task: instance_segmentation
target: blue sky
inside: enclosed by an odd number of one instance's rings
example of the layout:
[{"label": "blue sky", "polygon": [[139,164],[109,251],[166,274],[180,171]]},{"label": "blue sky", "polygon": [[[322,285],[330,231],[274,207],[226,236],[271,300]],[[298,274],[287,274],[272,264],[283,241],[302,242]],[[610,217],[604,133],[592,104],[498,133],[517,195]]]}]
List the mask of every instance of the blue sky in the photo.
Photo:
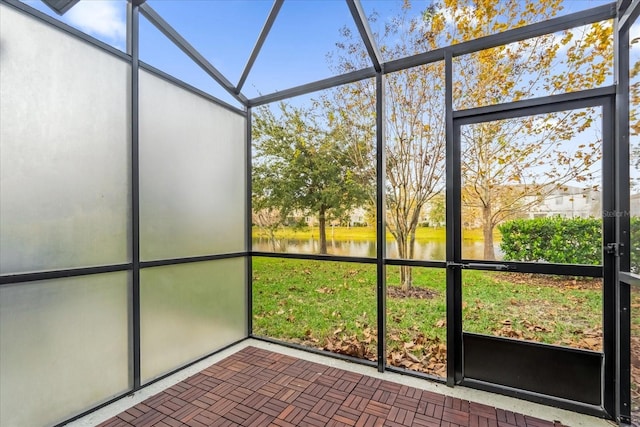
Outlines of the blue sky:
[{"label": "blue sky", "polygon": [[[348,8],[343,0],[286,0],[243,89],[243,93],[250,98],[334,75],[325,56],[335,49],[335,43],[340,40],[339,29],[345,26],[355,31]],[[251,51],[272,5],[272,0],[147,0],[149,4],[233,83],[237,83]],[[142,60],[194,86],[237,106],[237,102],[141,16],[140,56]],[[124,51],[126,40],[126,0],[82,0],[60,19],[38,0],[24,2]],[[379,15],[380,26],[399,9],[401,2],[397,0],[361,0],[367,15],[375,10]],[[564,14],[608,3],[603,0],[564,0]],[[420,9],[431,2],[415,0],[415,9]]]},{"label": "blue sky", "polygon": [[[347,6],[343,0],[286,0],[243,89],[243,93],[250,98],[321,79],[334,75],[326,58],[327,53],[335,50],[335,43],[340,40],[339,29],[346,26],[356,32]],[[147,0],[150,5],[235,85],[238,81],[261,29],[272,6],[272,0]],[[242,106],[148,22],[141,16],[140,56],[142,60],[176,77],[237,107]],[[22,0],[26,3],[98,39],[124,51],[126,43],[126,0],[82,0],[61,18],[39,0]],[[371,28],[376,31],[398,12],[402,2],[398,0],[360,0],[366,13],[378,12],[378,23]],[[570,13],[609,3],[605,0],[563,0],[564,13]],[[422,10],[432,0],[414,0],[414,9]],[[316,94],[309,94],[290,101],[295,104],[306,103]],[[640,60],[640,42],[631,50],[632,60]],[[640,25],[636,24],[632,29],[632,37],[640,37]],[[637,177],[640,171],[632,169],[632,176]]]}]

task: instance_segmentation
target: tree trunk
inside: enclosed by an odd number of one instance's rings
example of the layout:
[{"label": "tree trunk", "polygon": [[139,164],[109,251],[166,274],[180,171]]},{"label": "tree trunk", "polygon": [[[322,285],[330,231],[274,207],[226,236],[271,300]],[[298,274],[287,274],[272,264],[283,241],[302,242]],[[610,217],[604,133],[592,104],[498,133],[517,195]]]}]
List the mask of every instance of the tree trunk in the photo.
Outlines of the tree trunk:
[{"label": "tree trunk", "polygon": [[[413,242],[409,238],[408,233],[404,230],[398,230],[396,238],[399,258],[405,259],[409,259],[412,257],[413,253],[411,246]],[[410,266],[400,266],[400,280],[401,288],[404,292],[412,288],[412,270]]]},{"label": "tree trunk", "polygon": [[269,235],[269,239],[271,243],[272,251],[274,252],[276,251],[277,243],[275,236],[275,232],[273,229],[269,229],[268,231]]},{"label": "tree trunk", "polygon": [[401,285],[401,289],[404,291],[409,291],[412,287],[412,270],[411,266],[408,266],[404,265],[400,267]]},{"label": "tree trunk", "polygon": [[484,260],[495,260],[494,242],[493,235],[494,224],[491,218],[491,206],[484,206],[482,210],[483,212],[483,226],[484,248]]},{"label": "tree trunk", "polygon": [[327,254],[326,230],[326,215],[325,208],[321,207],[319,211],[319,241],[320,245],[319,252],[321,254]]}]

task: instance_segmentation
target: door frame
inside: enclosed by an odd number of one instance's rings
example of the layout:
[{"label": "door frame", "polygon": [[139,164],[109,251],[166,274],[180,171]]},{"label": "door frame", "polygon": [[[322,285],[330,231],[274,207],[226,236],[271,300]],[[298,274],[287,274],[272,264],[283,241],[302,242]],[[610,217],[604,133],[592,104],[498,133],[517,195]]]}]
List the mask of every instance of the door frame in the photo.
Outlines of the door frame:
[{"label": "door frame", "polygon": [[[453,112],[450,118],[451,136],[447,141],[446,177],[447,199],[447,306],[449,358],[447,384],[459,384],[557,406],[594,415],[611,417],[615,410],[615,371],[616,342],[615,305],[616,253],[607,250],[607,245],[616,241],[615,231],[616,223],[614,216],[603,215],[603,262],[601,266],[596,266],[497,261],[481,261],[462,258],[462,214],[461,140],[460,131],[462,125],[592,107],[602,107],[602,210],[614,212],[616,206],[615,183],[614,121],[615,117],[615,87],[602,88]],[[564,359],[580,363],[585,359],[583,374],[600,375],[597,384],[600,397],[598,405],[591,399],[590,403],[580,400],[580,386],[568,387],[567,394],[578,398],[552,396],[529,389],[531,382],[524,381],[507,384],[499,378],[492,380],[470,378],[465,372],[465,335],[462,322],[462,269],[481,270],[503,270],[505,266],[514,271],[526,273],[558,274],[594,277],[601,277],[603,281],[603,346],[599,372],[594,372],[593,357],[582,357],[592,352],[544,344],[505,339],[506,343],[499,343],[503,349],[511,348],[518,356],[518,366],[522,366],[522,355],[533,354],[563,354]],[[518,351],[521,346],[536,347],[538,352]],[[534,359],[524,362],[535,363]]]}]

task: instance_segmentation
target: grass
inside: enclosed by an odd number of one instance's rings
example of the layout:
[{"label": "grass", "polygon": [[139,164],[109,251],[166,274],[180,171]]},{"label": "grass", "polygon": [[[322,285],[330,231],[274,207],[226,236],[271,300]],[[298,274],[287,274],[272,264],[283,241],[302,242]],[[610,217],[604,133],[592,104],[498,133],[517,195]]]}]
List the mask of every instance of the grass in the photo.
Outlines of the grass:
[{"label": "grass", "polygon": [[375,265],[347,264],[328,262],[276,259],[268,258],[253,258],[253,326],[255,334],[297,342],[324,345],[325,339],[336,335],[357,333],[376,326]]},{"label": "grass", "polygon": [[[327,239],[331,239],[339,241],[376,241],[376,232],[375,227],[333,227],[327,226]],[[317,239],[319,234],[318,227],[306,227],[298,229],[289,227],[285,227],[276,231],[275,236],[278,239],[296,239],[305,240],[313,238]],[[439,241],[445,241],[445,231],[444,227],[432,228],[434,227],[418,227],[416,230],[416,241],[420,242]],[[464,238],[470,240],[483,241],[482,229],[464,229]],[[262,230],[258,227],[254,227],[252,232],[253,238],[268,237],[268,233]],[[496,242],[500,241],[500,234],[496,229],[494,233],[494,238]],[[393,240],[391,233],[387,231],[387,240]]]},{"label": "grass", "polygon": [[[255,334],[327,349],[348,352],[345,347],[354,345],[360,349],[353,354],[361,357],[375,358],[376,328],[376,265],[256,257],[253,262],[253,326]],[[590,279],[577,280],[519,274],[476,271],[465,271],[463,277],[463,327],[465,331],[537,341],[545,343],[600,350],[602,338],[602,300],[601,281]],[[423,361],[433,359],[434,345],[446,343],[446,285],[444,269],[415,267],[413,271],[414,288],[430,291],[428,297],[387,297],[387,347],[390,353]],[[399,267],[388,266],[387,287],[399,286]]]},{"label": "grass", "polygon": [[601,350],[602,344],[602,291],[601,280],[597,279],[572,280],[571,278],[547,277],[528,274],[507,274],[503,273],[468,271],[463,273],[463,327],[466,331],[519,338],[546,343]]}]

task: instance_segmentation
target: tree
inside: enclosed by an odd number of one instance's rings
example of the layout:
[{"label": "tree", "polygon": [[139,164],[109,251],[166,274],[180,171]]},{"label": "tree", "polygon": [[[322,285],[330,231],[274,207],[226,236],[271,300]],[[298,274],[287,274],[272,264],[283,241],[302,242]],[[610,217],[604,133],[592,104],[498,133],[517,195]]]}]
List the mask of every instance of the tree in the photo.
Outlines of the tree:
[{"label": "tree", "polygon": [[271,204],[272,201],[265,197],[254,197],[252,203],[253,207],[252,218],[252,222],[262,230],[267,233],[272,251],[276,252],[277,246],[277,240],[275,236],[276,231],[282,227],[285,219],[281,214],[279,209]]},{"label": "tree", "polygon": [[[484,238],[484,259],[495,260],[493,233],[496,226],[505,220],[515,218],[539,203],[541,199],[572,183],[594,184],[596,164],[601,158],[601,137],[591,126],[598,117],[594,109],[585,109],[507,120],[488,122],[462,127],[462,155],[463,203],[480,211]],[[566,32],[560,37],[548,35],[459,57],[455,67],[459,72],[454,87],[454,97],[458,109],[516,101],[534,96],[587,89],[601,85],[613,70],[613,27],[608,23],[596,23],[586,27]],[[456,19],[455,30],[445,37],[450,44],[497,32],[504,28],[504,23],[530,22],[538,15],[549,17],[555,15],[559,9],[558,2],[501,2],[493,0],[480,2],[474,14],[463,14]],[[447,0],[447,6],[457,9],[472,7],[468,0]],[[582,139],[574,145],[574,140],[578,136]]]},{"label": "tree", "polygon": [[[444,189],[445,148],[444,139],[444,67],[441,62],[395,73],[385,78],[386,111],[386,225],[396,242],[399,258],[409,259],[414,257],[415,235],[421,213],[430,200]],[[368,80],[339,88],[334,92],[331,101],[344,128],[349,129],[350,153],[354,161],[365,174],[369,182],[375,182],[375,83]],[[396,44],[379,43],[383,52],[394,57],[403,56],[426,51],[434,48],[433,43],[417,30],[419,22],[411,17],[408,5],[403,10],[403,14],[386,26],[384,38],[399,38]],[[330,57],[337,72],[346,72],[368,66],[366,51],[362,50],[358,41],[358,37],[345,28],[342,32],[345,42],[338,44],[339,55]],[[404,291],[412,286],[412,269],[407,266],[400,266],[400,279]],[[370,197],[371,203],[375,205],[375,187],[371,186]],[[399,29],[411,27],[412,31],[404,33]]]},{"label": "tree", "polygon": [[444,194],[439,194],[430,201],[429,207],[429,211],[428,216],[429,220],[434,227],[438,227],[443,225],[446,221],[446,203]]},{"label": "tree", "polygon": [[355,173],[351,159],[346,155],[339,132],[329,128],[329,120],[302,108],[294,108],[281,102],[278,118],[267,106],[258,110],[253,121],[252,136],[254,144],[253,192],[254,206],[259,209],[278,210],[281,220],[294,213],[312,214],[317,216],[319,227],[319,253],[327,254],[326,233],[326,224],[333,219],[338,219],[349,209],[364,202],[366,193]]},{"label": "tree", "polygon": [[[499,121],[465,127],[463,135],[463,200],[468,212],[479,212],[483,229],[486,259],[493,259],[493,229],[501,221],[523,213],[544,194],[572,182],[585,182],[593,171],[592,165],[599,159],[600,143],[598,139],[586,141],[580,149],[571,151],[561,144],[591,126],[594,119],[593,109],[519,120]],[[590,88],[601,84],[612,71],[612,25],[597,23],[576,31],[567,31],[562,36],[549,35],[454,58],[454,108],[462,109],[514,101],[536,96]],[[421,208],[441,190],[444,167],[444,80],[443,63],[437,63],[388,75],[386,80],[387,112],[387,195],[388,229],[395,236],[401,258],[412,258],[417,221]],[[374,35],[385,58],[399,58],[470,40],[555,16],[561,9],[560,1],[445,0],[443,5],[432,4],[420,13],[412,12],[412,3],[406,0],[399,14]],[[346,72],[367,66],[366,53],[357,42],[357,36],[343,29],[344,41],[330,58],[337,71]],[[362,97],[371,95],[371,83],[363,82],[356,91],[350,87],[336,93],[337,104],[346,111],[346,121],[358,124],[359,116],[371,114]],[[542,157],[553,170],[547,175],[535,161]],[[411,286],[410,271],[405,271],[401,279],[404,287]],[[528,168],[539,173],[534,182],[524,171]],[[369,154],[373,151],[370,139]]]},{"label": "tree", "polygon": [[[462,171],[463,181],[462,196],[464,204],[479,211],[483,230],[484,244],[484,259],[495,260],[493,232],[495,227],[506,220],[516,218],[538,204],[550,195],[567,190],[567,185],[573,182],[584,183],[597,188],[599,184],[594,184],[597,171],[595,165],[601,156],[601,135],[588,135],[580,132],[580,126],[589,126],[582,122],[593,116],[593,111],[581,110],[506,120],[466,126],[462,128],[461,136],[463,147]],[[572,140],[579,135],[583,140],[578,143]],[[576,149],[567,145],[579,145]]]}]

